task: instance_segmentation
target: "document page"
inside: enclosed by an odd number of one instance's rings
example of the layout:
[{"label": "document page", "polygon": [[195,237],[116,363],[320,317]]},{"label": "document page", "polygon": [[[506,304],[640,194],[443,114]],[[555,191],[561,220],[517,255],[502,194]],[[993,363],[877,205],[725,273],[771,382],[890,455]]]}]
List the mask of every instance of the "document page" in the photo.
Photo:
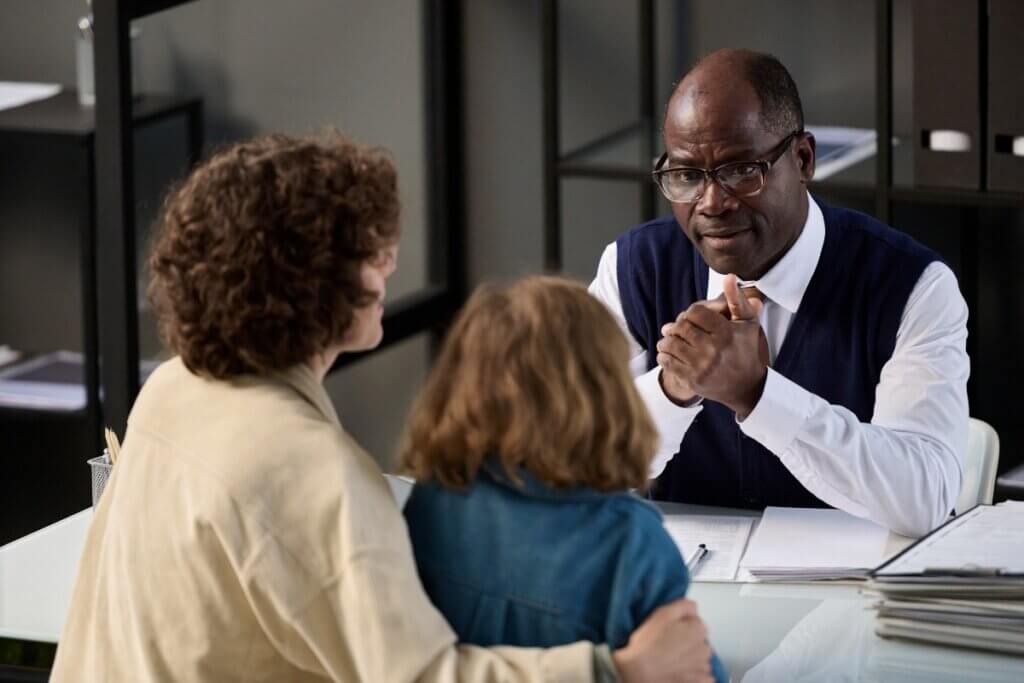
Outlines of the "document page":
[{"label": "document page", "polygon": [[769,507],[765,511],[757,531],[752,538],[742,565],[759,578],[790,575],[808,579],[821,578],[840,578],[876,567],[883,559],[889,532],[884,527],[839,510],[829,509]]},{"label": "document page", "polygon": [[879,571],[877,575],[911,574],[944,569],[988,569],[1011,573],[1024,573],[1024,502],[1008,501],[998,505],[976,507],[934,532]]},{"label": "document page", "polygon": [[61,86],[57,84],[24,82],[0,81],[0,110],[17,107],[34,101],[54,96],[61,90]]},{"label": "document page", "polygon": [[757,522],[755,518],[718,515],[665,515],[664,525],[678,547],[685,563],[692,556],[699,544],[705,544],[708,550],[707,554],[692,573],[691,581],[723,581],[728,582],[736,580],[740,561],[746,548],[753,526]]}]

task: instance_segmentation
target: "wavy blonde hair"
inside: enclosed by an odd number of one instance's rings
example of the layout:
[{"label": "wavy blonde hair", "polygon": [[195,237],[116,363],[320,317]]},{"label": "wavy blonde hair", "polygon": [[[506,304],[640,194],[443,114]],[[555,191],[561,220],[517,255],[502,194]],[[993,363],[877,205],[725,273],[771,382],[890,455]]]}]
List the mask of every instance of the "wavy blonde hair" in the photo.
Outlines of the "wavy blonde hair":
[{"label": "wavy blonde hair", "polygon": [[628,343],[608,311],[578,283],[552,276],[532,276],[505,286],[483,285],[472,295],[448,334],[437,362],[413,408],[401,450],[402,470],[419,480],[433,479],[451,488],[463,488],[475,478],[484,460],[493,456],[513,479],[520,466],[547,484],[560,488],[583,485],[603,492],[645,487],[658,435],[628,371]]}]

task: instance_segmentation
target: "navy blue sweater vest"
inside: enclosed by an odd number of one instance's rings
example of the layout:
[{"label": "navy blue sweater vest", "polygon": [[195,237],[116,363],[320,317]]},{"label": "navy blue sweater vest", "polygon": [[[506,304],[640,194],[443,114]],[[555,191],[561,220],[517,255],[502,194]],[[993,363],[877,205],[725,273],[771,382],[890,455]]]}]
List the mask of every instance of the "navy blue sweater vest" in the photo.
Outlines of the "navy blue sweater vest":
[{"label": "navy blue sweater vest", "polygon": [[[775,360],[773,369],[826,401],[848,408],[863,422],[870,422],[881,369],[893,353],[897,330],[909,296],[925,267],[940,257],[903,234],[861,213],[827,206],[818,201],[824,216],[825,237],[820,260]],[[705,399],[703,409],[688,430],[677,452],[653,487],[657,499],[760,509],[768,505],[815,507],[827,505],[803,487],[771,452],[739,430],[733,411],[718,403]],[[707,298],[708,267],[671,215],[636,227],[617,239],[618,289],[630,332],[647,352],[647,368],[654,368],[661,327],[694,302]]]}]

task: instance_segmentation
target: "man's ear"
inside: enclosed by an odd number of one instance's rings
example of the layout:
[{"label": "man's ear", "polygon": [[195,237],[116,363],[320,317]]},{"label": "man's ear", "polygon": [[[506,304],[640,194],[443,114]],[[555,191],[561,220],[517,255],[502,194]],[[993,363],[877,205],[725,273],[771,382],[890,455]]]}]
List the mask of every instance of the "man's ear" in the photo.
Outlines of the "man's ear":
[{"label": "man's ear", "polygon": [[798,166],[801,175],[801,179],[804,184],[809,183],[812,179],[814,175],[816,151],[816,142],[812,133],[806,131],[795,143]]}]

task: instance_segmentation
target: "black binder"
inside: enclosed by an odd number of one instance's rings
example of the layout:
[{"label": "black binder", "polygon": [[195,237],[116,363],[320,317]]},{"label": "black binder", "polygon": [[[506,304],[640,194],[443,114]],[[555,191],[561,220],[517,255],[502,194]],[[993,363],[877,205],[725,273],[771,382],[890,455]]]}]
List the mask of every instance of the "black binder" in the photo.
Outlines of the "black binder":
[{"label": "black binder", "polygon": [[[988,190],[1024,192],[1024,140],[1024,3],[1019,0],[990,0],[989,11],[988,152]],[[1015,141],[1018,154],[1014,153]]]},{"label": "black binder", "polygon": [[[979,3],[968,0],[931,0],[912,3],[913,39],[913,116],[914,176],[916,185],[973,189],[981,189],[981,146],[984,142],[979,138],[981,118],[979,84],[980,56],[979,39]],[[966,138],[967,149],[955,151],[935,149],[951,139]]]}]

